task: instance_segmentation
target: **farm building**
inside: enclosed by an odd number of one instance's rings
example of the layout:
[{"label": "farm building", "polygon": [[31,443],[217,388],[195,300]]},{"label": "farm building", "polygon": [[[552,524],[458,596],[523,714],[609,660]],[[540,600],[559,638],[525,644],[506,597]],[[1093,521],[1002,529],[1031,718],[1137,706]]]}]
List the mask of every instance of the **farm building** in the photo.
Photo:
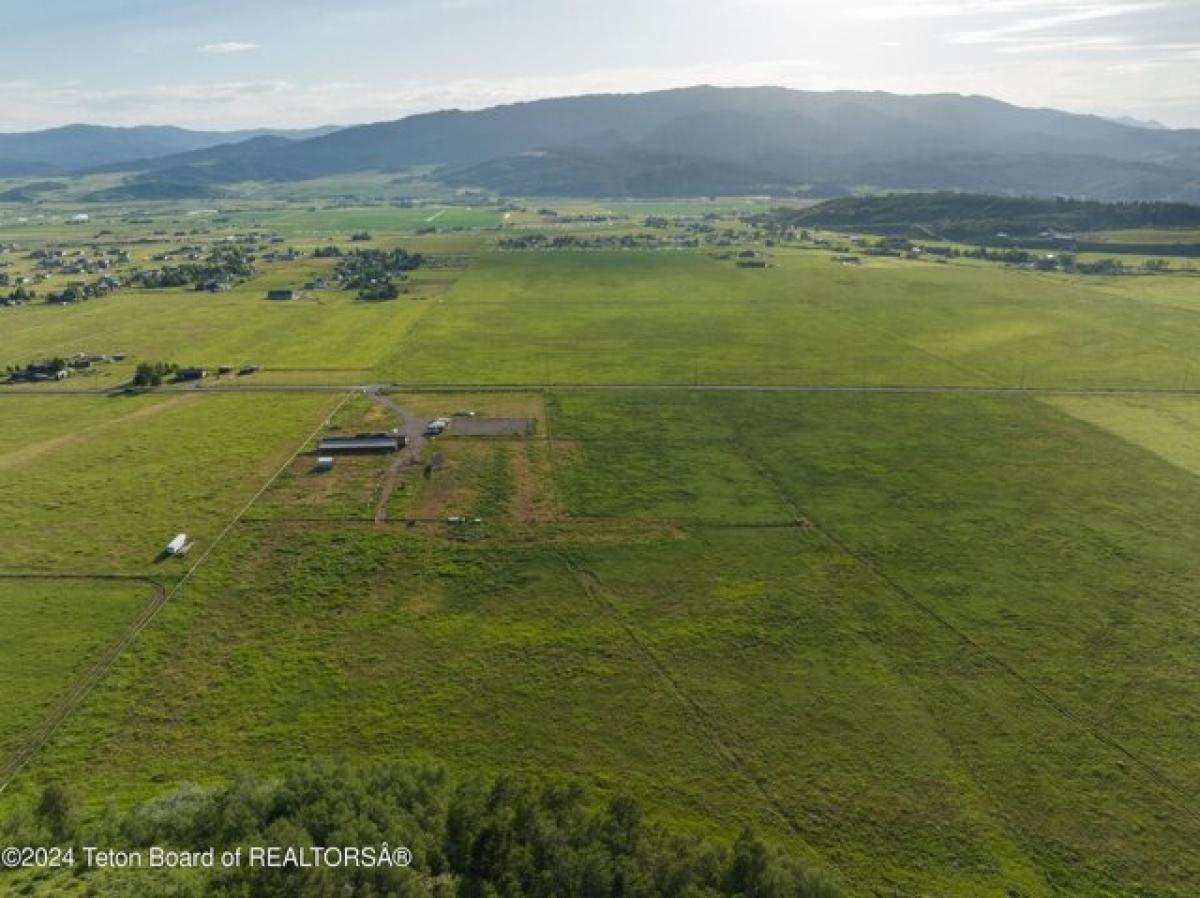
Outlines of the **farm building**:
[{"label": "farm building", "polygon": [[172,557],[185,555],[191,546],[186,533],[180,533],[170,541],[165,548],[163,554]]},{"label": "farm building", "polygon": [[267,299],[277,301],[288,301],[297,298],[298,292],[292,289],[272,289],[267,292]]},{"label": "farm building", "polygon": [[177,371],[175,377],[176,381],[193,381],[203,379],[208,376],[208,369],[197,367],[190,367],[188,368],[182,368]]},{"label": "farm building", "polygon": [[318,451],[321,455],[328,456],[335,454],[360,453],[391,453],[403,448],[406,443],[405,436],[394,434],[362,434],[353,436],[335,436],[322,439],[319,444]]}]

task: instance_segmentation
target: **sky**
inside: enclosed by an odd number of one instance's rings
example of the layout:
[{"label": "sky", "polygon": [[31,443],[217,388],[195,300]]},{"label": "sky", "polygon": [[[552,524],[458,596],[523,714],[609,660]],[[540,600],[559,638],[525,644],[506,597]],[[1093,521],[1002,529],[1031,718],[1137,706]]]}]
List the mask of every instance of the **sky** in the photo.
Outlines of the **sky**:
[{"label": "sky", "polygon": [[396,119],[412,113],[447,108],[470,109],[535,98],[597,92],[633,92],[699,84],[784,86],[803,89],[982,94],[1023,105],[1158,121],[1172,127],[1200,127],[1200,0],[653,0],[39,0],[0,0],[0,131],[28,130],[78,122],[118,125],[167,124],[217,130],[345,124]]}]

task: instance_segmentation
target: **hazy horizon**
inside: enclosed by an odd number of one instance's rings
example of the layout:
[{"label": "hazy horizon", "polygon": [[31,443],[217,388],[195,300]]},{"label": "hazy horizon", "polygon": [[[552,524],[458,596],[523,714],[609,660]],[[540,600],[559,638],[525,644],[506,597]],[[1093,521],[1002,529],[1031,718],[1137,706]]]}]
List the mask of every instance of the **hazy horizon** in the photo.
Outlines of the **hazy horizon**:
[{"label": "hazy horizon", "polygon": [[809,90],[874,90],[902,94],[958,93],[988,96],[1017,105],[1158,122],[1176,128],[1200,126],[1200,6],[1189,0],[910,0],[902,5],[871,0],[847,0],[837,6],[781,0],[660,0],[652,5],[616,0],[599,7],[512,0],[348,0],[335,6],[308,0],[258,0],[250,10],[235,0],[51,0],[6,12],[7,48],[0,62],[0,132],[28,131],[83,122],[106,125],[168,125],[209,130],[350,125],[448,108],[476,109],[518,101],[593,93],[632,93],[696,85],[777,86]]},{"label": "hazy horizon", "polygon": [[[302,131],[324,128],[347,128],[400,119],[409,116],[448,111],[473,111],[501,106],[585,96],[636,94],[709,87],[724,89],[785,89],[803,91],[807,89],[768,84],[744,85],[695,84],[664,88],[649,88],[644,91],[624,91],[586,92],[582,94],[538,96],[479,106],[449,106],[415,110],[388,118],[357,121],[329,121],[295,125],[267,123],[234,127],[211,127],[193,126],[170,121],[149,121],[132,124],[82,120],[35,128],[7,130],[0,126],[0,134],[32,133],[61,128],[87,126],[122,128],[153,127],[174,127],[189,130],[229,133],[258,130]],[[1133,126],[1170,128],[1174,130],[1189,130],[1188,126],[1175,128],[1159,120],[1134,114],[1104,114],[1081,110],[1060,109],[1059,111],[1082,115],[1093,115]],[[974,96],[1006,102],[1003,98],[979,94],[953,94],[949,92],[932,92],[925,94],[899,94],[895,92],[831,88],[824,92],[882,93],[897,96],[918,96],[953,95],[967,97]],[[1056,107],[1027,107],[1023,108],[1057,108]]]}]

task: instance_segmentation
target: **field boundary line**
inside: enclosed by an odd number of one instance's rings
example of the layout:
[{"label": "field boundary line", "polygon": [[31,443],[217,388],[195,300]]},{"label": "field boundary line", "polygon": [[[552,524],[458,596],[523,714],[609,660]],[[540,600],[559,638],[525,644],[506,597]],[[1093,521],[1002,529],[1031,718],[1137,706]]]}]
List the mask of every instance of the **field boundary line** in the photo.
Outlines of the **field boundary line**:
[{"label": "field boundary line", "polygon": [[55,705],[22,746],[0,766],[0,794],[4,793],[20,773],[43,748],[108,673],[127,648],[157,616],[160,610],[185,587],[194,574],[259,499],[278,479],[356,392],[348,391],[336,405],[222,529],[197,560],[170,589],[154,581],[157,588],[156,595],[125,630]]},{"label": "field boundary line", "polygon": [[[767,809],[778,818],[793,835],[805,839],[802,830],[784,803],[770,793],[744,756],[744,750],[734,746],[702,704],[685,689],[668,665],[650,648],[612,602],[604,596],[599,579],[595,573],[573,561],[567,554],[558,553],[579,587],[626,636],[649,663],[652,669],[667,686],[672,695],[682,704],[712,743],[717,752],[734,771],[749,783]],[[828,866],[829,860],[805,841],[805,845]]]},{"label": "field boundary line", "polygon": [[[151,619],[170,594],[164,585],[148,578],[122,578],[122,582],[141,582],[151,586],[152,598],[142,608],[132,624],[107,646],[99,657],[68,688],[68,692],[53,703],[49,711],[8,759],[0,765],[0,794],[4,793],[18,774],[54,733],[71,712],[99,681],[115,661],[128,643],[127,636],[140,621]],[[7,576],[3,579],[51,579],[18,575]],[[74,577],[54,578],[76,580]],[[93,578],[78,578],[77,582]]]},{"label": "field boundary line", "polygon": [[860,565],[872,576],[911,606],[946,630],[1064,719],[1126,759],[1158,786],[1160,798],[1196,823],[1200,823],[1200,812],[1187,801],[1184,790],[1166,774],[1060,700],[1024,674],[1013,664],[1003,659],[887,573],[865,555],[853,549],[831,529],[800,508],[773,473],[750,449],[744,442],[734,438],[745,457],[795,517],[797,526],[816,531],[840,552]]},{"label": "field boundary line", "polygon": [[93,574],[81,573],[17,572],[6,572],[0,571],[0,580],[54,581],[59,580],[75,582],[90,581],[140,583],[153,587],[165,588],[160,580],[144,575],[130,575],[97,573]]}]

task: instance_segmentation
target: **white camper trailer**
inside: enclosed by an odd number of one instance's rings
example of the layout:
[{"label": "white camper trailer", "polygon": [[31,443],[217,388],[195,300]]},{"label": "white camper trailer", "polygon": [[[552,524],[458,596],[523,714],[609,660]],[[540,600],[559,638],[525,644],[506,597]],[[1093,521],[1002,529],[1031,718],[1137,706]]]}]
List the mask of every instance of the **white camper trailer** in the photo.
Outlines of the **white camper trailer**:
[{"label": "white camper trailer", "polygon": [[185,533],[180,533],[167,545],[165,551],[168,556],[177,556],[184,552],[188,545],[187,536]]}]

